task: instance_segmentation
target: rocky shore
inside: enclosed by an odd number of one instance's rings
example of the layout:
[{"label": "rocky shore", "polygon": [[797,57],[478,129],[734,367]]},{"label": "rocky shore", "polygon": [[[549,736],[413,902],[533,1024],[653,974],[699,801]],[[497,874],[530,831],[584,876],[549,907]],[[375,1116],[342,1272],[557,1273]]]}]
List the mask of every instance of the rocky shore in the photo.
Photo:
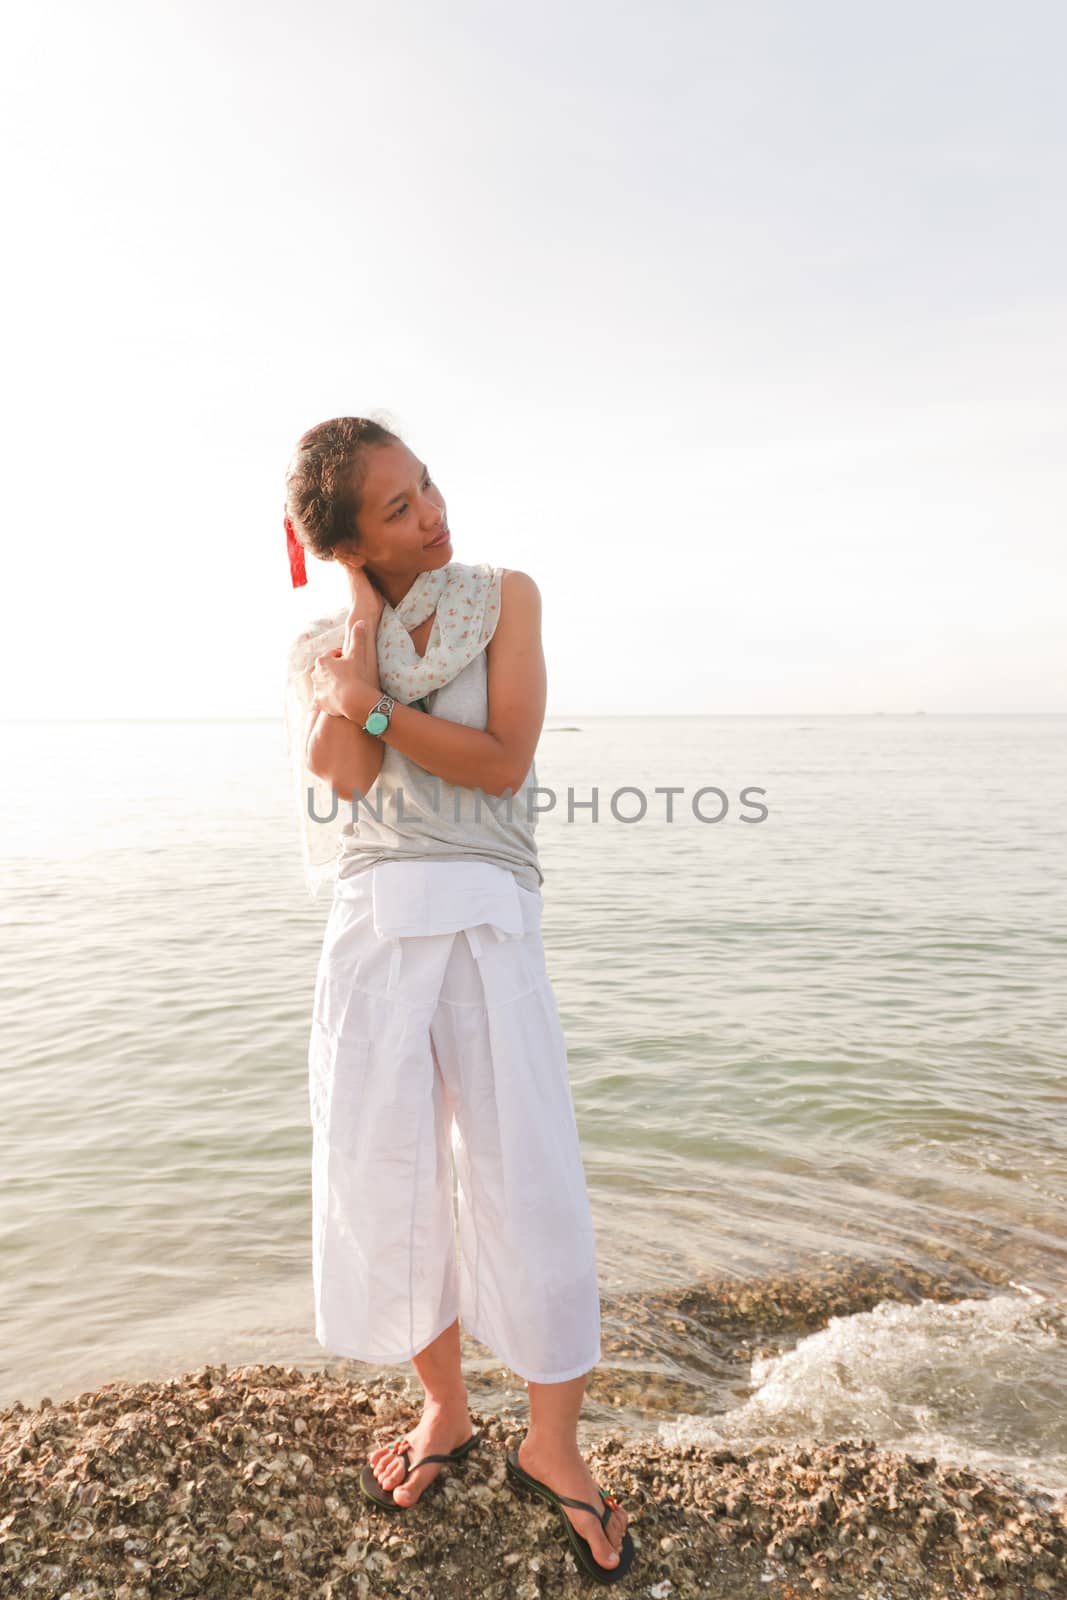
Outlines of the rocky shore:
[{"label": "rocky shore", "polygon": [[[362,1497],[356,1480],[371,1448],[396,1438],[418,1418],[420,1390],[413,1380],[353,1384],[335,1375],[273,1366],[207,1367],[171,1382],[109,1384],[61,1403],[0,1411],[0,1594],[44,1600],[154,1600],[159,1595],[211,1600],[349,1600],[376,1596],[494,1600],[565,1600],[599,1591],[575,1567],[557,1512],[512,1488],[504,1473],[505,1451],[522,1439],[522,1423],[471,1410],[483,1440],[459,1468],[445,1469],[412,1508],[400,1513],[379,1512]],[[598,1481],[626,1504],[638,1557],[618,1590],[662,1600],[796,1600],[814,1594],[850,1600],[1067,1600],[1067,1506],[1011,1482],[880,1449],[862,1438],[740,1453],[661,1444],[604,1432],[583,1447]]]}]

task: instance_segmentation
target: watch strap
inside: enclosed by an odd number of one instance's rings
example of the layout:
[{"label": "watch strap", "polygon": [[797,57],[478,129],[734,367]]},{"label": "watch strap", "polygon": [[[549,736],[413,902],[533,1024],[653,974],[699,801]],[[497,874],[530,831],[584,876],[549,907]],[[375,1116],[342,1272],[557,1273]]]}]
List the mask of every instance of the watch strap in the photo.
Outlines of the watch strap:
[{"label": "watch strap", "polygon": [[[383,693],[368,714],[363,725],[363,730],[375,736],[380,736],[388,726],[390,717],[396,703],[394,698]],[[383,717],[385,719],[381,726],[368,726],[373,719],[379,719]]]}]

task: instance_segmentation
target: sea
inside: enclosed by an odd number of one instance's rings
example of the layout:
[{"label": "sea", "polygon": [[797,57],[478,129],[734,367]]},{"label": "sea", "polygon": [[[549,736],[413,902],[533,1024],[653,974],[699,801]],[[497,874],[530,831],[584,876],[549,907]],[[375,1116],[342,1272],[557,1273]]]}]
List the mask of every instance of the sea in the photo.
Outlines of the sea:
[{"label": "sea", "polygon": [[[1067,716],[916,715],[549,717],[537,748],[546,958],[565,1033],[600,1269],[604,1360],[589,1382],[581,1425],[736,1448],[848,1437],[1001,1474],[1054,1497],[1067,1496]],[[173,1377],[206,1364],[275,1363],[415,1383],[412,1367],[368,1368],[323,1350],[313,1334],[307,1048],[315,972],[330,900],[306,888],[283,724],[251,721],[11,722],[3,867],[0,1404],[54,1402],[111,1381]],[[524,1382],[464,1334],[464,1371],[477,1406],[524,1415]]]}]

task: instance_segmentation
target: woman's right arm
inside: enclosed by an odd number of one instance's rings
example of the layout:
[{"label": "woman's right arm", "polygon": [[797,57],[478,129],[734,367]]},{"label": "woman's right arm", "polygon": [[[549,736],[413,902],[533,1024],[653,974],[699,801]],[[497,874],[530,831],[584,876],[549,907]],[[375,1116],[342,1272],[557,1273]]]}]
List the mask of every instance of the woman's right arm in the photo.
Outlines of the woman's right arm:
[{"label": "woman's right arm", "polygon": [[[383,740],[366,732],[349,718],[314,708],[311,715],[305,747],[305,763],[313,775],[332,785],[341,800],[350,802],[354,793],[366,795],[377,780],[384,760]],[[352,590],[357,616],[364,618],[362,666],[360,675],[380,689],[376,650],[376,635],[382,607],[367,578],[352,578]]]}]

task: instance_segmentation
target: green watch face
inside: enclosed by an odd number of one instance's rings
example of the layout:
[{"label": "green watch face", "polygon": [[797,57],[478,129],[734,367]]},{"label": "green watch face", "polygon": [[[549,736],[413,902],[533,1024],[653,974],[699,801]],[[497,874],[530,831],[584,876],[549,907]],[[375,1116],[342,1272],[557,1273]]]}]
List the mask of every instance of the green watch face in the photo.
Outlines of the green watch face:
[{"label": "green watch face", "polygon": [[371,713],[365,724],[365,730],[378,736],[388,727],[389,719],[385,713],[378,711]]}]

